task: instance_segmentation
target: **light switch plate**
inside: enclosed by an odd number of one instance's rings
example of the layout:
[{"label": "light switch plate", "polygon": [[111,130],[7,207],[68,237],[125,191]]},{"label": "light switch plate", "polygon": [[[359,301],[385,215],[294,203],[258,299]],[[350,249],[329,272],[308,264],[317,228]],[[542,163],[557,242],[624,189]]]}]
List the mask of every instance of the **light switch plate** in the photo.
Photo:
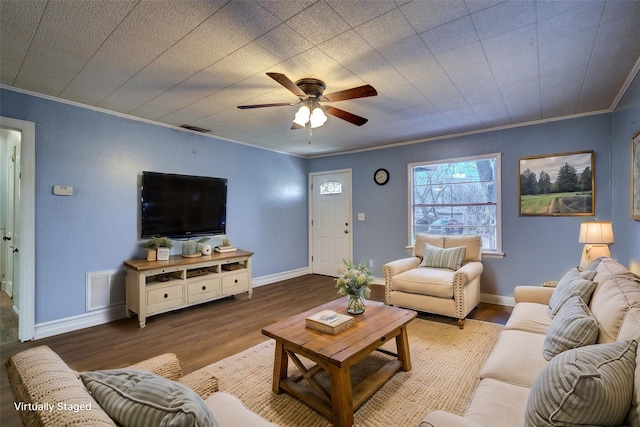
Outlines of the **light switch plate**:
[{"label": "light switch plate", "polygon": [[365,221],[365,213],[358,213],[358,221]]},{"label": "light switch plate", "polygon": [[73,188],[72,186],[62,185],[55,185],[53,188],[53,195],[69,196],[73,195]]}]

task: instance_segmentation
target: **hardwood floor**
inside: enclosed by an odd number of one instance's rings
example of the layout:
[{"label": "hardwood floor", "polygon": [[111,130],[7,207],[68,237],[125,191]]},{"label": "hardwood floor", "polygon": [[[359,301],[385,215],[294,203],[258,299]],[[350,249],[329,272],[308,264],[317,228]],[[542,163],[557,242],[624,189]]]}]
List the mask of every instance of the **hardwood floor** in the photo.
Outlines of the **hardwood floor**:
[{"label": "hardwood floor", "polygon": [[13,308],[13,299],[4,291],[0,291],[0,344],[4,344],[18,341],[18,317]]},{"label": "hardwood floor", "polygon": [[[280,320],[337,298],[334,278],[320,275],[308,275],[256,288],[251,301],[242,295],[147,318],[146,328],[139,329],[137,319],[124,319],[98,326],[25,343],[13,343],[2,345],[0,354],[3,364],[0,379],[0,423],[3,427],[20,426],[19,416],[13,406],[13,398],[3,361],[10,356],[26,349],[42,345],[50,346],[71,368],[80,371],[123,367],[162,353],[173,352],[182,360],[184,373],[188,373],[241,351],[269,339],[260,332],[263,327]],[[511,313],[511,307],[481,303],[467,318],[504,324]],[[370,299],[380,301],[384,299],[384,286],[373,285]],[[456,324],[456,319],[420,313],[419,317],[431,320]]]}]

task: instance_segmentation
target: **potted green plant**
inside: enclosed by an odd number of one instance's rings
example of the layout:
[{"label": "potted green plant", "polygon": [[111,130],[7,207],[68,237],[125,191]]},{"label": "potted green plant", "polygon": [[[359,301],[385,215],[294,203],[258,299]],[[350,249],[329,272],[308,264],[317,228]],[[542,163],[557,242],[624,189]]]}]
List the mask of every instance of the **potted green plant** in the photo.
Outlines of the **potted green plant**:
[{"label": "potted green plant", "polygon": [[173,247],[173,242],[167,237],[156,237],[157,241],[157,260],[168,260],[169,258],[170,249]]},{"label": "potted green plant", "polygon": [[157,259],[157,251],[158,245],[157,238],[153,237],[146,242],[144,246],[147,251],[147,261],[156,261]]},{"label": "potted green plant", "polygon": [[144,246],[147,250],[147,261],[164,260],[168,260],[169,255],[169,251],[173,246],[173,242],[167,237],[153,237],[147,241]]},{"label": "potted green plant", "polygon": [[337,280],[336,286],[339,295],[348,295],[347,313],[352,314],[362,314],[365,310],[365,298],[370,297],[370,291],[369,284],[373,281],[373,277],[370,271],[363,262],[356,267],[353,263],[343,260],[347,269]]}]

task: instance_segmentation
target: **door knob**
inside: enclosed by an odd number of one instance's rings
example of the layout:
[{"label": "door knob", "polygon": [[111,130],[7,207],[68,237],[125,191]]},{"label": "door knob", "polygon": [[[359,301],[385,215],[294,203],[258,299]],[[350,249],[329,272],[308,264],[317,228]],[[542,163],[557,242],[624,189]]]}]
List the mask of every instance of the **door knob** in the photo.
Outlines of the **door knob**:
[{"label": "door knob", "polygon": [[19,249],[18,248],[14,248],[13,251],[13,253],[15,253],[19,252]]},{"label": "door knob", "polygon": [[348,230],[344,230],[344,233],[347,234],[350,232]]},{"label": "door knob", "polygon": [[3,238],[4,241],[8,241],[11,240],[11,237],[5,236]]}]

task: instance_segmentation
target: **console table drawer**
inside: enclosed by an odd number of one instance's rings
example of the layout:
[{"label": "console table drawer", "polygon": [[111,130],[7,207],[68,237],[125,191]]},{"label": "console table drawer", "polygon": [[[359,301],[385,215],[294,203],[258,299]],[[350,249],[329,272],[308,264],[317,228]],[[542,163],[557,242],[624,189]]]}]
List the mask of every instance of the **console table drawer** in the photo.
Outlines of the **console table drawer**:
[{"label": "console table drawer", "polygon": [[214,298],[220,296],[220,278],[202,278],[204,279],[191,281],[187,286],[187,298],[189,304]]},{"label": "console table drawer", "polygon": [[147,291],[147,296],[148,312],[150,313],[167,309],[183,305],[184,303],[183,292],[183,288],[182,284],[178,284]]},{"label": "console table drawer", "polygon": [[228,295],[240,293],[248,291],[249,282],[247,272],[240,272],[240,273],[224,276],[223,275],[222,282],[222,295]]}]

